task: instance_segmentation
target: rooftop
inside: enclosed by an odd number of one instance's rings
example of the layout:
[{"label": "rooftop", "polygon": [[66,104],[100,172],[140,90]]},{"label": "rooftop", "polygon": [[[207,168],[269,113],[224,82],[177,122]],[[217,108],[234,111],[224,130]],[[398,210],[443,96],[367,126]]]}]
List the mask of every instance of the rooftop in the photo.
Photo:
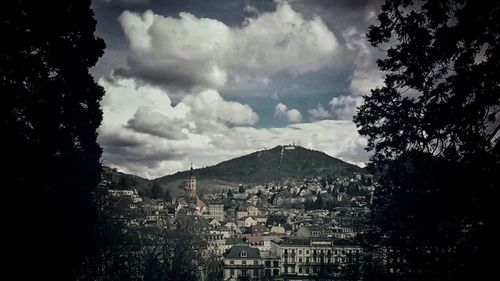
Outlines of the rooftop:
[{"label": "rooftop", "polygon": [[243,244],[239,244],[230,248],[224,255],[225,258],[261,258],[260,252],[259,249],[250,247],[250,246]]},{"label": "rooftop", "polygon": [[309,238],[290,238],[281,243],[281,246],[310,246],[314,247],[335,246],[347,246],[351,245],[354,246],[358,246],[357,242],[352,240],[344,239],[320,238],[322,237],[313,237]]}]

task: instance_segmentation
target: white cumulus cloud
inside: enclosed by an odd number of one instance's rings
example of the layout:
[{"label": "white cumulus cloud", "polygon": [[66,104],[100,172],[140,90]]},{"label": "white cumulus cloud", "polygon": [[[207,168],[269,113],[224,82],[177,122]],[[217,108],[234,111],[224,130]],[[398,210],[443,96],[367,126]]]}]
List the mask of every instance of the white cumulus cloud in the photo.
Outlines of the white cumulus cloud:
[{"label": "white cumulus cloud", "polygon": [[238,83],[246,81],[268,81],[271,76],[282,71],[299,74],[318,70],[331,64],[340,47],[335,36],[318,15],[308,20],[286,3],[278,3],[275,12],[259,13],[255,18],[246,18],[241,26],[230,27],[217,19],[199,18],[189,13],[180,13],[178,17],[166,17],[146,10],[143,14],[126,11],[118,18],[129,43],[130,51],[127,68],[115,69],[115,74],[125,77],[134,77],[153,84],[187,90],[195,88],[219,88],[231,82]]},{"label": "white cumulus cloud", "polygon": [[345,120],[352,120],[352,118],[356,112],[356,108],[361,105],[363,101],[361,97],[345,96],[338,97],[334,97],[330,102],[331,110],[337,118]]},{"label": "white cumulus cloud", "polygon": [[350,88],[351,95],[358,96],[370,94],[370,90],[382,85],[383,79],[383,73],[379,71],[376,63],[376,56],[374,53],[374,49],[371,47],[364,34],[359,32],[356,28],[352,27],[345,30],[342,35],[346,41],[345,48],[355,53],[354,65],[355,69],[351,77]]},{"label": "white cumulus cloud", "polygon": [[[255,151],[281,144],[286,144],[294,141],[306,147],[323,151],[331,155],[352,163],[361,164],[369,158],[363,149],[366,144],[365,139],[359,136],[353,122],[341,120],[326,120],[307,123],[298,123],[279,128],[256,128],[251,126],[258,120],[257,114],[247,105],[225,100],[214,90],[207,90],[186,96],[177,104],[173,105],[166,91],[153,86],[139,85],[130,79],[116,79],[112,82],[102,79],[98,82],[107,90],[102,103],[104,119],[99,131],[98,141],[103,147],[103,162],[126,172],[150,178],[166,175],[187,168],[192,160],[198,167],[210,165]],[[296,114],[293,109],[288,109],[284,104],[278,108],[283,109],[287,116]]]},{"label": "white cumulus cloud", "polygon": [[293,123],[297,123],[302,121],[302,115],[300,111],[296,109],[289,109],[286,105],[282,103],[278,103],[275,109],[275,111],[274,115],[278,117],[286,117],[288,121]]},{"label": "white cumulus cloud", "polygon": [[178,161],[184,161],[189,153],[209,149],[213,136],[225,135],[231,125],[253,125],[258,119],[258,115],[247,105],[224,100],[215,90],[207,90],[186,96],[174,107],[166,92],[156,87],[145,85],[140,86],[131,79],[119,79],[112,82],[102,79],[98,82],[106,89],[106,94],[102,102],[103,114],[103,121],[99,130],[98,141],[104,148],[103,158],[104,162],[115,165],[125,171],[143,175],[148,177],[157,176],[159,172],[174,172],[166,167],[164,163],[177,163],[171,167],[179,167]]},{"label": "white cumulus cloud", "polygon": [[327,119],[331,117],[331,113],[320,104],[318,104],[316,108],[310,109],[308,110],[311,120],[318,120]]}]

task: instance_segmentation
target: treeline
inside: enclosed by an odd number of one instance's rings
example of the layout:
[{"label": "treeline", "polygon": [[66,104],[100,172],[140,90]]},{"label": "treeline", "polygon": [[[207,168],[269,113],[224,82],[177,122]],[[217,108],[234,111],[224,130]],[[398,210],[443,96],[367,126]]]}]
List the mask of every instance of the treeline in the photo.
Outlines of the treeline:
[{"label": "treeline", "polygon": [[99,207],[99,214],[94,233],[94,239],[96,252],[86,258],[82,264],[79,280],[126,281],[147,281],[216,280],[220,279],[222,273],[219,257],[215,257],[213,253],[207,252],[207,242],[203,235],[199,226],[193,218],[179,217],[174,224],[167,227],[148,226],[129,226],[125,224],[127,220],[122,217],[120,212],[116,213],[115,204],[120,198],[109,198],[107,203]]},{"label": "treeline", "polygon": [[371,44],[383,52],[382,58],[377,61],[380,70],[385,73],[384,85],[364,95],[364,101],[354,119],[360,133],[368,138],[368,147],[372,152],[370,169],[378,178],[374,196],[370,229],[364,236],[369,260],[364,267],[364,280],[481,280],[490,278],[500,264],[497,254],[499,247],[499,222],[496,214],[500,213],[498,201],[500,184],[500,63],[500,1],[470,1],[466,0],[430,1],[385,0],[378,18],[378,24],[371,26],[367,37]]},{"label": "treeline", "polygon": [[96,22],[93,16],[90,0],[66,1],[33,1],[16,0],[5,3],[0,12],[0,31],[5,39],[0,46],[0,126],[4,165],[0,195],[3,201],[0,205],[3,226],[2,275],[6,278],[17,280],[78,280],[82,258],[92,255],[92,235],[96,212],[90,191],[100,182],[101,167],[100,162],[102,150],[96,141],[98,128],[103,115],[99,104],[104,92],[89,73],[89,69],[96,64],[105,47],[104,41],[94,35]]}]

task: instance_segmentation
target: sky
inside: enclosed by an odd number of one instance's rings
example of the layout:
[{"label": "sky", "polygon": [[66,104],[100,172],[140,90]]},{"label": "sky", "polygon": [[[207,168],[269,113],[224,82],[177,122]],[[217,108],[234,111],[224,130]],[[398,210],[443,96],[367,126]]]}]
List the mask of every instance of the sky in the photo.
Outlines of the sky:
[{"label": "sky", "polygon": [[369,154],[365,151],[366,139],[359,135],[352,119],[357,107],[362,103],[362,95],[369,95],[370,89],[381,85],[383,76],[377,69],[375,61],[380,55],[379,50],[372,48],[365,37],[369,24],[376,24],[380,1],[358,0],[240,0],[170,0],[166,1],[142,0],[93,0],[93,7],[97,23],[96,34],[106,41],[105,53],[91,72],[95,79],[107,91],[102,101],[103,121],[99,129],[98,142],[103,148],[102,162],[121,171],[149,178],[159,177],[188,169],[191,164],[198,169],[255,151],[293,143],[312,149],[319,150],[348,162],[362,166],[368,161]]}]

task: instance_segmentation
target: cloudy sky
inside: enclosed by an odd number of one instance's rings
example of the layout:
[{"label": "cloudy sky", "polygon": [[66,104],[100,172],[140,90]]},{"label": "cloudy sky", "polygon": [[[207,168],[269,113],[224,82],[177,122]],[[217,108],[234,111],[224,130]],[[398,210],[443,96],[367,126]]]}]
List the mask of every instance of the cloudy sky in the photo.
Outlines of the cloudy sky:
[{"label": "cloudy sky", "polygon": [[380,54],[366,42],[365,35],[369,25],[375,23],[381,1],[355,0],[306,0],[300,1],[240,0],[94,0],[93,6],[97,21],[97,35],[103,38],[107,45],[104,56],[92,70],[94,76],[107,92],[102,102],[104,117],[99,133],[98,141],[104,149],[103,163],[123,171],[150,178],[161,176],[189,168],[191,161],[196,168],[206,166],[254,151],[294,142],[302,146],[322,151],[351,163],[363,165],[369,157],[364,150],[366,142],[358,133],[352,121],[356,106],[362,102],[361,95],[369,93],[369,89],[380,84],[382,76],[377,70],[375,60]]}]

